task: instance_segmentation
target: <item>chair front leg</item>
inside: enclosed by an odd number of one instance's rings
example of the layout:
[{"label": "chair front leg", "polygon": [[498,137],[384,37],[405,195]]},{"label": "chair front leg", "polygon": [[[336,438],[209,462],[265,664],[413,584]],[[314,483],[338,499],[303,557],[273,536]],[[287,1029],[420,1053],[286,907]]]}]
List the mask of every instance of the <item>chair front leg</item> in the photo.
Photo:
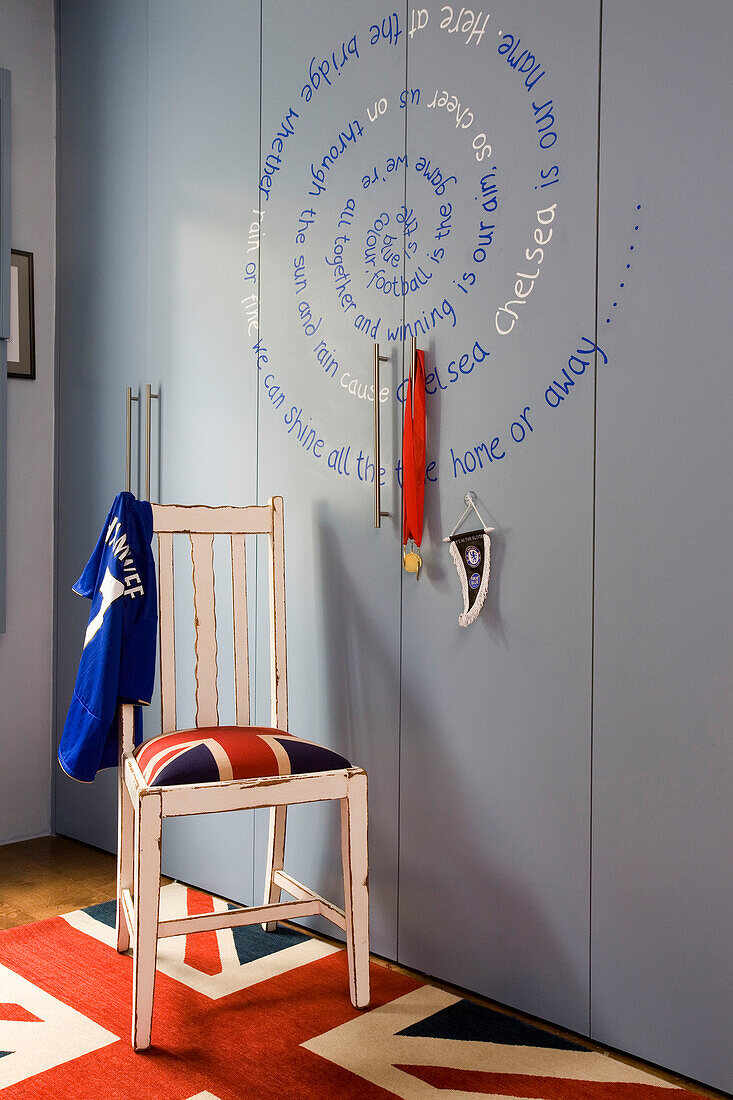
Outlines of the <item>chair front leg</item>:
[{"label": "chair front leg", "polygon": [[[270,807],[268,846],[265,879],[264,904],[272,904],[278,902],[281,897],[281,888],[272,882],[273,871],[283,870],[285,843],[287,806],[282,805]],[[278,926],[276,921],[262,923],[263,931],[274,932]]]},{"label": "chair front leg", "polygon": [[132,803],[124,779],[124,760],[121,760],[118,773],[118,837],[117,860],[117,890],[116,943],[117,951],[121,953],[127,951],[130,945],[130,934],[123,910],[122,893],[123,889],[132,890],[133,877],[134,820]]},{"label": "chair front leg", "polygon": [[367,774],[362,772],[349,778],[348,795],[341,802],[341,828],[346,926],[346,938],[351,1002],[357,1008],[367,1008],[370,1000],[369,957],[368,849],[367,844],[368,819],[367,800]]},{"label": "chair front leg", "polygon": [[155,982],[160,883],[162,820],[162,801],[159,793],[145,792],[139,797],[135,810],[134,893],[132,1029],[132,1046],[138,1052],[150,1046],[154,988]]}]

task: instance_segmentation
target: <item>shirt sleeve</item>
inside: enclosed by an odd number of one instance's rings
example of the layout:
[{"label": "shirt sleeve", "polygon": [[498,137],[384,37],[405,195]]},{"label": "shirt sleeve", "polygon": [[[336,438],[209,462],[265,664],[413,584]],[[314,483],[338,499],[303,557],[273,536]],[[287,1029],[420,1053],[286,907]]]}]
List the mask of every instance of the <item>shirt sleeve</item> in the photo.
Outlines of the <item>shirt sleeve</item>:
[{"label": "shirt sleeve", "polygon": [[104,555],[109,530],[115,519],[119,517],[125,505],[125,494],[119,493],[115,498],[111,508],[102,528],[93,551],[80,576],[72,587],[73,592],[92,600],[97,590],[100,570],[100,564]]}]

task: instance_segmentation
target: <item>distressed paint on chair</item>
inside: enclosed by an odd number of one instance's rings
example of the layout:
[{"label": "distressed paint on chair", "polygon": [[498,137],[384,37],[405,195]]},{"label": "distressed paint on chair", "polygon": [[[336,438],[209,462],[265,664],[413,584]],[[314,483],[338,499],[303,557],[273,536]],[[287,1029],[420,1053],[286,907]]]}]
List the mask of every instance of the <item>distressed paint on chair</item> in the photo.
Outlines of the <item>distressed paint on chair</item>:
[{"label": "distressed paint on chair", "polygon": [[[346,933],[351,1002],[359,1009],[369,1004],[368,862],[367,850],[367,779],[365,771],[351,767],[333,771],[164,786],[148,786],[133,753],[133,705],[123,704],[120,719],[119,825],[117,912],[117,951],[134,950],[132,1046],[139,1051],[150,1046],[157,938],[257,923],[272,931],[280,920],[320,914]],[[216,625],[213,544],[214,534],[231,535],[232,586],[237,720],[249,719],[249,690],[246,603],[245,534],[267,534],[270,548],[271,708],[273,727],[287,731],[287,687],[283,499],[275,496],[266,507],[222,508],[153,505],[154,530],[158,533],[160,581],[161,694],[164,732],[175,730],[173,535],[189,534],[192,551],[196,629],[197,727],[218,724]],[[270,840],[263,905],[159,922],[159,903],[162,818],[212,813],[270,806]],[[345,902],[343,911],[288,875],[283,870],[287,805],[339,799],[341,806],[341,838]],[[296,900],[281,902],[282,890]]]},{"label": "distressed paint on chair", "polygon": [[217,726],[219,719],[218,708],[216,619],[214,577],[214,534],[190,534],[195,615],[196,693],[196,726]]},{"label": "distressed paint on chair", "polygon": [[159,608],[160,672],[161,686],[161,729],[163,733],[176,729],[175,654],[174,609],[174,579],[173,534],[168,532],[158,534]]},{"label": "distressed paint on chair", "polygon": [[242,725],[250,724],[249,655],[248,634],[246,559],[245,535],[241,534],[231,534],[231,541],[233,620],[234,646],[235,704],[236,723]]}]

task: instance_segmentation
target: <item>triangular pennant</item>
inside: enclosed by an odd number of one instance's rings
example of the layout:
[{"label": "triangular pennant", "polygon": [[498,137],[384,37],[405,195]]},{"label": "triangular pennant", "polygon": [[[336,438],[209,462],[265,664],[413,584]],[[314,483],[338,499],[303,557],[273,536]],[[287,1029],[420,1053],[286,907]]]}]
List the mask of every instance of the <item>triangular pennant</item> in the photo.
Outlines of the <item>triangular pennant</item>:
[{"label": "triangular pennant", "polygon": [[476,619],[484,603],[488,589],[490,569],[490,537],[484,530],[476,530],[460,535],[450,535],[450,552],[456,565],[462,589],[464,604],[463,611],[459,617],[459,624],[465,627]]}]

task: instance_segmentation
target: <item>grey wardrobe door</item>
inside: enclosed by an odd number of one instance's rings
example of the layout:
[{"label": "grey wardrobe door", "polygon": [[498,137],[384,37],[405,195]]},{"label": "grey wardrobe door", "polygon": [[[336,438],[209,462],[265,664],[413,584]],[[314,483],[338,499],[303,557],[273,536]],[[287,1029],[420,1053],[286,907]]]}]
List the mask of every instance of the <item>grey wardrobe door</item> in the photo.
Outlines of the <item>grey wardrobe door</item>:
[{"label": "grey wardrobe door", "polygon": [[[420,267],[431,278],[406,298],[406,323],[413,322],[426,355],[428,460],[423,570],[418,580],[404,576],[403,606],[399,961],[582,1032],[588,1028],[590,689],[593,465],[595,210],[599,6],[578,0],[559,6],[525,2],[499,3],[474,20],[434,4],[408,46],[408,158],[406,204],[420,250],[405,259],[408,273]],[[457,571],[443,540],[459,519],[470,489],[491,534],[491,576],[486,602],[476,622],[459,627],[463,599]],[[482,527],[472,514],[461,530]]]},{"label": "grey wardrobe door", "polygon": [[[387,227],[382,213],[398,211],[403,193],[404,113],[396,109],[404,81],[405,51],[404,19],[385,3],[322,5],[316,10],[294,1],[269,3],[263,8],[261,162],[261,288],[258,349],[250,352],[259,364],[259,499],[281,492],[285,500],[290,732],[330,745],[369,773],[372,941],[374,950],[394,958],[396,925],[399,654],[399,497],[394,470],[398,427],[393,392],[402,372],[400,340],[388,334],[382,295],[370,282],[371,231],[381,234]],[[287,864],[330,896],[338,897],[342,878],[334,807],[309,807],[289,812]],[[384,470],[382,509],[392,514],[374,529],[373,340],[389,358],[381,369],[381,464]],[[394,297],[389,310],[401,319],[401,301]],[[268,650],[262,643],[258,651],[264,667]]]},{"label": "grey wardrobe door", "polygon": [[696,4],[606,0],[603,18],[599,339],[604,339],[610,363],[599,373],[593,835],[592,1023],[594,1037],[727,1091],[733,1090],[731,913],[733,904],[730,691],[732,639],[730,550],[732,509],[730,412],[733,390],[729,362],[730,278],[724,258],[731,251],[731,158],[729,48],[733,33],[733,7],[722,0]]},{"label": "grey wardrobe door", "polygon": [[[58,350],[59,379],[57,413],[58,456],[56,734],[59,739],[73,690],[90,604],[71,590],[92,550],[116,492],[124,488],[126,433],[125,387],[140,387],[145,359],[145,291],[147,152],[147,3],[130,1],[114,4],[65,0],[59,5]],[[56,763],[55,829],[110,851],[116,847],[116,771],[107,769],[90,786],[70,780]],[[136,454],[133,459],[133,489],[137,473]],[[132,443],[137,444],[136,416]]]},{"label": "grey wardrobe door", "polygon": [[[210,3],[151,0],[149,7],[149,74],[147,379],[160,396],[153,404],[151,498],[163,502],[246,505],[256,500],[256,367],[248,350],[247,295],[257,291],[245,273],[256,255],[249,238],[257,204],[259,93],[259,4],[254,0],[216,0]],[[164,829],[163,870],[173,876],[243,902],[252,902],[252,814],[230,814],[167,821]],[[182,729],[195,725],[193,626],[190,550],[183,546],[176,566],[182,577],[180,606],[192,616],[177,637],[178,723]],[[231,588],[217,586],[219,708],[221,720],[234,722]],[[231,577],[224,538],[216,544],[217,567]],[[157,731],[158,713],[151,713],[146,737]]]},{"label": "grey wardrobe door", "polygon": [[7,451],[7,341],[10,335],[10,124],[11,75],[8,70],[0,68],[0,633],[4,633],[6,620],[6,533]]}]

